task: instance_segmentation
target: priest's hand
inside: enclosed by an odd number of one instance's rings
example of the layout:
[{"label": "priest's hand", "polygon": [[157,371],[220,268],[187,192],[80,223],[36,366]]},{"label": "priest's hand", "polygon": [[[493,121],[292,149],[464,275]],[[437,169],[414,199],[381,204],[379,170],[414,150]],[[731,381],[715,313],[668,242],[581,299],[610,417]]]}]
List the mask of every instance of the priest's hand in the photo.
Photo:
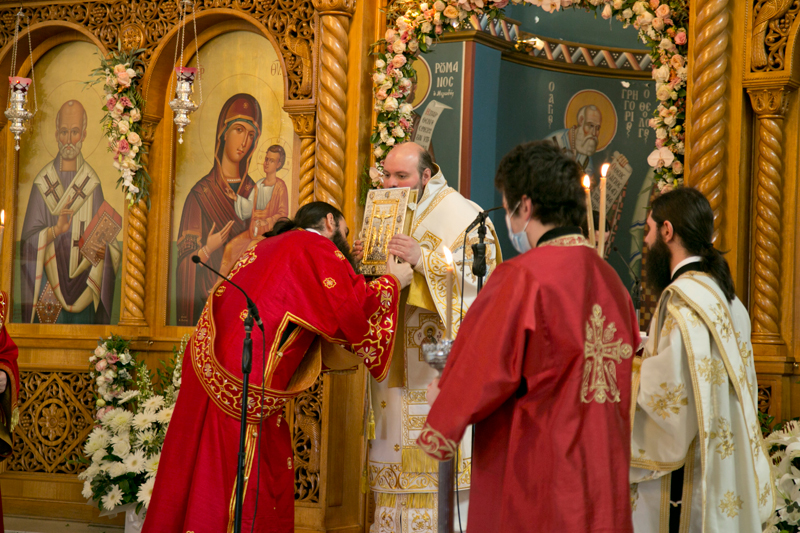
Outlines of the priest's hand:
[{"label": "priest's hand", "polygon": [[395,256],[390,254],[386,263],[386,272],[395,276],[398,280],[401,286],[401,290],[409,286],[413,278],[413,270],[408,263],[397,263]]},{"label": "priest's hand", "polygon": [[4,393],[7,387],[8,382],[8,378],[6,373],[4,371],[0,371],[0,394]]},{"label": "priest's hand", "polygon": [[354,240],[351,252],[353,258],[358,264],[363,258],[364,251],[363,248],[363,241],[359,240]]},{"label": "priest's hand", "polygon": [[54,232],[56,236],[60,235],[66,232],[70,229],[71,219],[74,211],[67,209],[63,209],[60,213],[57,221],[54,227]]},{"label": "priest's hand", "polygon": [[429,406],[433,406],[433,405],[439,394],[440,390],[438,386],[439,378],[437,377],[428,385],[427,390],[427,399]]},{"label": "priest's hand", "polygon": [[231,220],[218,232],[214,234],[215,223],[212,223],[212,227],[209,233],[210,233],[205,246],[209,256],[213,253],[225,243],[227,242],[230,231],[233,224],[233,220]]},{"label": "priest's hand", "polygon": [[412,237],[401,234],[394,235],[389,242],[388,249],[390,253],[406,261],[413,267],[415,267],[419,261],[421,256],[421,249],[419,243]]}]

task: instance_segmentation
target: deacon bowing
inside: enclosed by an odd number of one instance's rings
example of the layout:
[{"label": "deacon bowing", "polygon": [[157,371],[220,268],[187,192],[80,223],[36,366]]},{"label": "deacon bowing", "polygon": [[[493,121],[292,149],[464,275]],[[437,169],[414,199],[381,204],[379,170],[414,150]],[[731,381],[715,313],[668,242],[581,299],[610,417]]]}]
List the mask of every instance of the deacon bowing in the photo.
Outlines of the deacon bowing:
[{"label": "deacon bowing", "polygon": [[[242,531],[289,533],[294,529],[294,468],[289,426],[281,420],[283,405],[314,383],[321,370],[346,367],[361,361],[378,381],[385,378],[390,364],[398,316],[398,301],[401,288],[411,283],[411,266],[396,263],[391,255],[387,264],[388,274],[369,283],[354,272],[346,239],[348,229],[341,212],[324,202],[312,202],[299,209],[294,220],[280,220],[268,237],[247,249],[234,266],[229,276],[251,296],[260,311],[266,338],[254,327],[252,369],[246,421],[245,474]],[[228,532],[233,531],[235,487],[241,418],[243,321],[247,315],[245,296],[225,281],[213,288],[185,353],[180,394],[166,439],[143,533]],[[320,339],[346,347],[358,357],[337,351],[337,367],[316,341]],[[262,341],[266,342],[267,353],[262,355]]]},{"label": "deacon bowing", "polygon": [[640,340],[633,305],[617,274],[586,241],[579,227],[586,213],[580,166],[557,147],[547,142],[533,142],[515,147],[500,163],[494,185],[502,192],[510,241],[522,255],[500,264],[465,318],[438,386],[434,380],[428,390],[428,400],[434,403],[418,441],[421,448],[440,461],[454,458],[458,441],[469,424],[475,424],[471,501],[481,503],[470,507],[467,531],[480,533],[521,531],[630,533],[632,529],[628,478],[630,443],[630,391],[632,355]]},{"label": "deacon bowing", "polygon": [[729,265],[712,243],[713,212],[706,198],[694,188],[680,188],[655,198],[647,222],[647,281],[661,295],[651,325],[643,356],[635,358],[631,476],[634,525],[636,533],[681,532],[759,532],[774,508],[774,485],[771,479],[769,459],[762,440],[757,408],[758,390],[750,338],[751,328],[747,311],[735,294]]}]

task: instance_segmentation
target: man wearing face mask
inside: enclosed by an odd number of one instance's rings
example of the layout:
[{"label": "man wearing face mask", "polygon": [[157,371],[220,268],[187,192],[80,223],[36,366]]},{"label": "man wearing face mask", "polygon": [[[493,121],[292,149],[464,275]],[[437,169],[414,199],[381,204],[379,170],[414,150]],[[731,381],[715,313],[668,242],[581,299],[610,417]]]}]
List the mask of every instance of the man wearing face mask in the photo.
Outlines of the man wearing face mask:
[{"label": "man wearing face mask", "polygon": [[[392,533],[410,530],[412,522],[419,533],[434,533],[436,529],[436,502],[438,463],[417,447],[416,440],[429,409],[426,399],[426,386],[437,374],[424,360],[420,346],[431,337],[437,340],[444,338],[447,308],[445,246],[451,250],[454,258],[454,300],[453,331],[457,335],[461,324],[461,301],[466,314],[477,293],[477,280],[472,273],[472,244],[478,242],[477,228],[470,231],[466,240],[466,260],[463,259],[465,231],[481,211],[480,207],[468,200],[448,185],[438,166],[434,164],[429,153],[418,145],[410,142],[396,146],[384,161],[383,188],[407,187],[419,192],[409,235],[397,235],[389,241],[388,251],[414,267],[414,278],[401,313],[400,330],[388,379],[381,383],[373,381],[371,403],[375,424],[375,438],[370,442],[369,463],[369,483],[376,496],[376,510],[372,533]],[[458,500],[463,526],[466,522],[471,454],[468,437],[463,440],[458,466]],[[490,274],[501,257],[493,227],[489,220],[486,244],[487,267]],[[354,249],[360,254],[361,242],[354,242]]]},{"label": "man wearing face mask", "polygon": [[456,340],[440,381],[435,380],[428,389],[428,399],[433,405],[417,443],[432,457],[440,461],[454,458],[459,440],[469,424],[476,424],[471,498],[481,504],[470,506],[469,531],[482,533],[518,531],[632,533],[629,485],[631,373],[633,351],[639,344],[638,326],[632,302],[615,271],[590,246],[578,228],[586,212],[579,165],[563,151],[545,140],[517,146],[501,161],[494,183],[502,193],[510,234],[521,255],[499,266],[465,318],[461,334]]}]

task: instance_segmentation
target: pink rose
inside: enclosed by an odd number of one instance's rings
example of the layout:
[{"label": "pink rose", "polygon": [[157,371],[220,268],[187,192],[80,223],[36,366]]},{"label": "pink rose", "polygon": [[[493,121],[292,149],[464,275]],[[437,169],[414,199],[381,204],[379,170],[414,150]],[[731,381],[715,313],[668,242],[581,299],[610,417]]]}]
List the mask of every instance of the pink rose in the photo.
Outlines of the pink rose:
[{"label": "pink rose", "polygon": [[124,139],[120,139],[122,140],[118,141],[117,148],[120,154],[127,154],[130,150],[130,146],[128,142]]},{"label": "pink rose", "polygon": [[443,26],[441,25],[436,25],[435,30],[436,35],[441,35],[443,32]]},{"label": "pink rose", "polygon": [[104,416],[110,411],[112,410],[112,406],[107,406],[97,411],[96,418],[100,422]]},{"label": "pink rose", "polygon": [[664,145],[664,139],[656,139],[656,141],[655,143],[657,148],[662,148]]},{"label": "pink rose", "polygon": [[683,31],[679,31],[675,36],[674,40],[676,45],[685,45],[687,42],[687,36],[685,32]]},{"label": "pink rose", "polygon": [[381,89],[377,91],[375,96],[377,100],[385,100],[387,97],[387,92],[385,89]]},{"label": "pink rose", "polygon": [[119,357],[115,354],[113,353],[109,353],[106,358],[109,364],[113,364],[119,361]]},{"label": "pink rose", "polygon": [[120,100],[120,101],[124,107],[130,108],[134,107],[133,106],[129,98],[123,96]]},{"label": "pink rose", "polygon": [[404,66],[407,62],[407,61],[406,57],[402,54],[399,53],[393,57],[392,60],[392,66],[395,68],[400,68]]},{"label": "pink rose", "polygon": [[494,7],[501,9],[505,7],[506,7],[509,2],[509,0],[501,0],[494,2]]},{"label": "pink rose", "polygon": [[96,363],[95,368],[98,372],[102,372],[108,366],[108,362],[104,359],[101,359]]},{"label": "pink rose", "polygon": [[129,87],[131,83],[131,81],[130,77],[127,72],[122,72],[117,74],[117,80],[119,84],[120,85],[124,87]]},{"label": "pink rose", "polygon": [[106,100],[106,108],[110,110],[114,108],[117,102],[116,98],[112,96]]},{"label": "pink rose", "polygon": [[397,36],[397,31],[393,29],[388,29],[385,35],[385,38],[388,43],[392,43],[396,40]]},{"label": "pink rose", "polygon": [[685,63],[685,60],[683,56],[679,54],[678,54],[671,56],[670,62],[671,66],[675,69],[677,70],[679,68],[683,67]]},{"label": "pink rose", "polygon": [[664,20],[661,18],[654,18],[651,23],[654,30],[659,31],[663,30],[664,24]]},{"label": "pink rose", "polygon": [[664,4],[662,4],[655,10],[658,17],[663,18],[667,17],[670,13],[670,9],[668,5]]},{"label": "pink rose", "polygon": [[659,5],[660,4],[659,0],[650,0],[649,4],[651,8],[651,9],[655,10]]}]

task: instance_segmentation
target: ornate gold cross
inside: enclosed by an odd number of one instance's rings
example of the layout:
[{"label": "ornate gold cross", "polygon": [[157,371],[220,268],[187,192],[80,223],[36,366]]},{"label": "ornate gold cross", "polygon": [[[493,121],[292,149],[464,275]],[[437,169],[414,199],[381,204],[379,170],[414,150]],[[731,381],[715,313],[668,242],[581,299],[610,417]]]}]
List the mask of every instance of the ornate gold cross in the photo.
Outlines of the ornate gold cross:
[{"label": "ornate gold cross", "polygon": [[600,403],[620,401],[620,392],[617,384],[615,363],[619,364],[622,359],[629,359],[632,355],[633,351],[631,346],[623,343],[621,339],[614,339],[616,327],[613,322],[603,329],[606,319],[603,315],[601,307],[595,303],[592,310],[592,315],[586,325],[586,335],[584,352],[585,360],[583,382],[581,392],[581,401],[587,403],[594,401]]}]

